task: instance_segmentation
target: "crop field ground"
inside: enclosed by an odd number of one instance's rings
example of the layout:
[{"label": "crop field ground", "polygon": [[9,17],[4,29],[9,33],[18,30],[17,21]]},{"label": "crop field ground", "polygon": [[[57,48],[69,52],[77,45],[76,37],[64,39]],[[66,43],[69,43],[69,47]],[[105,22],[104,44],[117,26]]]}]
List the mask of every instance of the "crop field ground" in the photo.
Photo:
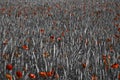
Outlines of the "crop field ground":
[{"label": "crop field ground", "polygon": [[0,0],[0,80],[120,80],[120,0]]}]

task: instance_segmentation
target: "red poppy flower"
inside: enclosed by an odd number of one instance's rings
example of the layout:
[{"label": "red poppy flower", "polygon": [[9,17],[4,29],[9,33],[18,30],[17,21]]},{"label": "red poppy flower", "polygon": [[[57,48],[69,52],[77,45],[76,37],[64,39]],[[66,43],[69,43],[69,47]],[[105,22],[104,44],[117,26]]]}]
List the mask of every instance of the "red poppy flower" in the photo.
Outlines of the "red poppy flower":
[{"label": "red poppy flower", "polygon": [[53,73],[51,72],[46,72],[46,73],[48,77],[52,77],[53,75]]},{"label": "red poppy flower", "polygon": [[111,68],[117,69],[118,67],[119,69],[119,64],[116,63],[112,65]]},{"label": "red poppy flower", "polygon": [[33,79],[37,78],[36,77],[36,75],[34,74],[29,74],[29,77]]},{"label": "red poppy flower", "polygon": [[42,33],[43,34],[45,30],[44,29],[40,29],[40,33]]},{"label": "red poppy flower", "polygon": [[39,72],[39,75],[42,77],[47,77],[47,76],[46,72]]},{"label": "red poppy flower", "polygon": [[50,35],[50,41],[54,42],[55,38],[53,34],[51,37]]},{"label": "red poppy flower", "polygon": [[7,64],[6,67],[6,69],[10,70],[14,69],[13,68],[12,64]]},{"label": "red poppy flower", "polygon": [[57,40],[60,41],[61,39],[62,38],[58,37]]},{"label": "red poppy flower", "polygon": [[24,50],[28,50],[28,46],[24,45],[22,47]]},{"label": "red poppy flower", "polygon": [[18,78],[22,78],[22,72],[21,71],[17,71],[16,74]]},{"label": "red poppy flower", "polygon": [[50,39],[54,40],[52,39],[56,38],[52,35],[51,37],[50,35]]}]

